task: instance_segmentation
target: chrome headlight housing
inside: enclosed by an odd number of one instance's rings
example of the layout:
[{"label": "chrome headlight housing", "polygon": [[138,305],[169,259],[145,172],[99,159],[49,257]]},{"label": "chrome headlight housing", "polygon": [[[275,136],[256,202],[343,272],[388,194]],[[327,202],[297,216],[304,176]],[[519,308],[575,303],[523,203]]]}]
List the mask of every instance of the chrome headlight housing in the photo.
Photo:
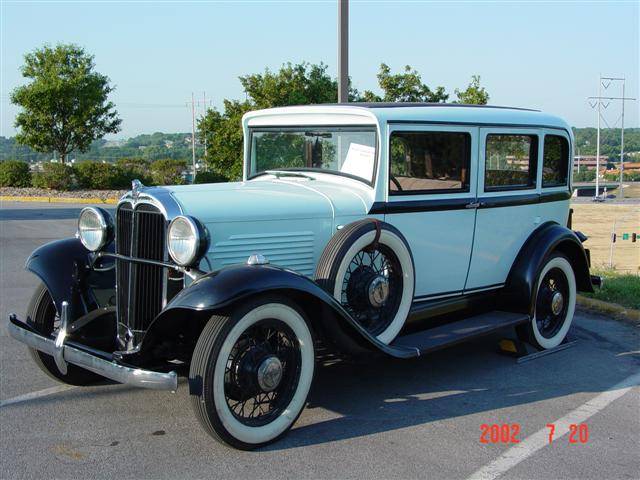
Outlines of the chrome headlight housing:
[{"label": "chrome headlight housing", "polygon": [[208,243],[208,236],[206,230],[195,218],[188,216],[177,216],[170,223],[167,233],[167,241],[168,251],[171,257],[178,265],[186,267],[194,265],[198,261],[199,261],[207,249]]},{"label": "chrome headlight housing", "polygon": [[108,212],[102,208],[96,207],[86,207],[81,212],[78,218],[78,236],[82,244],[89,250],[94,252],[101,249],[113,239],[113,222]]}]

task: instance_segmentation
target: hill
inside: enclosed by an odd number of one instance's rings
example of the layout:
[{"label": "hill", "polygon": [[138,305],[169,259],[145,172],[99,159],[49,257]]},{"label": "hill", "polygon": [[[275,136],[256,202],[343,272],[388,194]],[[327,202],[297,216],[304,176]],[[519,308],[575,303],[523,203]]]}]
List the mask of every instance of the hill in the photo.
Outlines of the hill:
[{"label": "hill", "polygon": [[[108,161],[113,162],[119,158],[144,158],[150,160],[168,158],[190,160],[192,155],[191,150],[191,135],[187,133],[168,133],[156,132],[152,134],[143,134],[127,139],[106,141],[100,140],[93,143],[89,151],[85,153],[73,153],[68,157],[77,161],[89,160]],[[0,136],[0,161],[5,159],[20,160],[31,162],[44,161],[51,159],[52,155],[35,152],[28,147],[17,144],[14,138],[8,138]],[[583,155],[596,155],[596,128],[573,128],[576,141],[576,153]],[[610,156],[614,162],[619,160],[620,144],[620,129],[601,129],[601,154]],[[640,128],[626,128],[625,133],[625,152],[640,152]],[[202,156],[203,147],[198,144],[196,153],[198,157]]]}]

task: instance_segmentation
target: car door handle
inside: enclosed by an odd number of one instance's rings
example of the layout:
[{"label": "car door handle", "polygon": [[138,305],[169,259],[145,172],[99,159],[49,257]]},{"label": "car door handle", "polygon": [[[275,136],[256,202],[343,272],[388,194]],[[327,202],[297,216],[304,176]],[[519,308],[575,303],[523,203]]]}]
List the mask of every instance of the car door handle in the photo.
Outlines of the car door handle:
[{"label": "car door handle", "polygon": [[483,204],[480,202],[473,202],[466,205],[465,206],[466,209],[476,209],[482,206]]}]

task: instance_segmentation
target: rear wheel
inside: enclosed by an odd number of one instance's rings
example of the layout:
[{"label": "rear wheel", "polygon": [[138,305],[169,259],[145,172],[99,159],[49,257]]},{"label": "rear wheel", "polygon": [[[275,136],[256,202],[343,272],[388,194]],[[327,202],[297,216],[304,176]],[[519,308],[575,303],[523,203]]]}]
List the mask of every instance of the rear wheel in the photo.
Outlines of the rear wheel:
[{"label": "rear wheel", "polygon": [[303,315],[296,305],[282,297],[266,297],[238,309],[229,316],[214,316],[208,321],[196,345],[191,364],[189,378],[191,398],[196,416],[207,432],[217,440],[239,449],[248,450],[273,442],[289,430],[303,410],[313,377],[315,357],[311,331]]},{"label": "rear wheel", "polygon": [[[54,302],[45,285],[41,283],[36,289],[29,304],[27,312],[27,322],[37,331],[41,334],[48,337],[54,337],[59,327],[60,320],[57,313]],[[66,374],[61,373],[57,366],[53,357],[34,349],[29,348],[30,355],[41,370],[53,379],[67,384],[79,386],[87,386],[103,382],[107,379],[101,376],[77,366],[70,364],[68,365]]]},{"label": "rear wheel", "polygon": [[534,315],[531,321],[524,330],[520,330],[530,343],[540,349],[549,349],[559,346],[565,338],[571,325],[575,311],[576,295],[576,285],[575,276],[571,264],[563,254],[555,253],[550,256],[538,274],[536,299]]}]

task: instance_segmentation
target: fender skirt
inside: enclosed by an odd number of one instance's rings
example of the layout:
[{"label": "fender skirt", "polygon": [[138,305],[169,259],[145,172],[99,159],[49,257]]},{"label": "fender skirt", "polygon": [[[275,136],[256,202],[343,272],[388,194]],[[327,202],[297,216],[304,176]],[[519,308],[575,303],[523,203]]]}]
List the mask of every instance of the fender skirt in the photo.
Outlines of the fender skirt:
[{"label": "fender skirt", "polygon": [[[93,294],[93,288],[108,292],[115,289],[115,269],[112,261],[100,259],[100,265],[93,265],[93,254],[84,247],[79,239],[73,237],[48,243],[36,249],[26,261],[25,268],[38,276],[47,288],[55,304],[57,311],[61,311],[62,301],[68,301],[71,319],[75,319],[99,307],[105,306]],[[113,251],[113,243],[105,249]]]},{"label": "fender skirt", "polygon": [[233,306],[258,295],[273,293],[291,298],[304,310],[314,329],[324,340],[329,341],[341,351],[347,351],[351,353],[370,353],[377,350],[395,357],[404,358],[415,356],[415,352],[411,349],[384,344],[371,335],[354,320],[341,304],[308,277],[286,269],[271,265],[242,265],[231,266],[204,275],[176,295],[150,325],[137,353],[127,361],[142,362],[157,355],[152,353],[165,341],[176,336],[177,332],[195,340],[206,323],[214,313],[229,314]]},{"label": "fender skirt", "polygon": [[553,222],[548,222],[537,228],[530,236],[521,249],[510,271],[501,299],[502,307],[511,311],[533,315],[537,293],[537,276],[548,256],[556,251],[565,255],[571,263],[575,274],[577,291],[594,292],[589,271],[589,263],[580,238],[570,229]]}]

